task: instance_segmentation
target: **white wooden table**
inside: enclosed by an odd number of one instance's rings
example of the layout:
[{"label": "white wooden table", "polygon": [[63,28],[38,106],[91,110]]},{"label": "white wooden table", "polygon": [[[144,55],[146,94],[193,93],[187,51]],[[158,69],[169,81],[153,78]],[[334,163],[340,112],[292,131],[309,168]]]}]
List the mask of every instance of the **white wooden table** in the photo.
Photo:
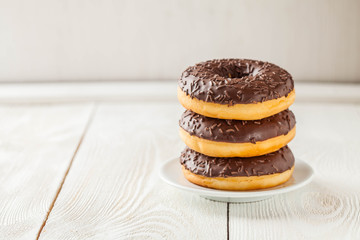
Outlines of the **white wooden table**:
[{"label": "white wooden table", "polygon": [[290,145],[295,155],[311,164],[317,173],[312,183],[300,190],[255,203],[231,204],[210,201],[189,193],[180,191],[161,182],[157,171],[160,163],[178,155],[184,146],[177,134],[177,121],[183,109],[176,100],[176,83],[143,83],[136,85],[128,83],[61,83],[55,84],[9,84],[0,86],[0,239],[315,239],[360,239],[360,85],[336,85],[296,84],[297,100],[292,108],[297,118],[297,136]]}]

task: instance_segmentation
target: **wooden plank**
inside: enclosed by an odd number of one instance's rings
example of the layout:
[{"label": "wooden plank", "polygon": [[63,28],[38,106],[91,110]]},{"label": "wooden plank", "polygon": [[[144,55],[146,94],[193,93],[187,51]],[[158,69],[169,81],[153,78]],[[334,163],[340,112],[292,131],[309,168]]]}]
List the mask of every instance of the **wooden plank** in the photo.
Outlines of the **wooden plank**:
[{"label": "wooden plank", "polygon": [[295,155],[311,164],[314,168],[316,173],[314,180],[310,185],[300,190],[290,193],[281,195],[265,201],[245,204],[230,204],[229,226],[230,232],[230,239],[360,239],[360,156],[360,105],[328,104],[302,104],[296,103],[293,109],[297,119],[297,135],[290,145]]},{"label": "wooden plank", "polygon": [[64,105],[50,106],[46,105],[34,106],[0,106],[0,239],[35,239],[41,226],[54,199],[77,146],[82,135],[92,107],[89,103],[85,105]]},{"label": "wooden plank", "polygon": [[227,204],[210,201],[168,186],[159,179],[157,171],[160,163],[174,157],[178,156],[184,145],[179,138],[177,124],[179,116],[183,110],[178,103],[131,103],[122,105],[110,104],[100,106],[89,129],[65,182],[65,183],[39,239],[151,239],[226,239],[227,229]]},{"label": "wooden plank", "polygon": [[[105,102],[114,101],[146,101],[150,100],[173,101],[177,101],[176,94],[177,80],[170,81],[136,82],[95,82],[81,83],[77,82],[69,83],[34,83],[12,84],[0,84],[0,103],[58,103],[65,102],[65,103],[97,101]],[[296,82],[296,94],[297,102],[351,102],[360,102],[360,84],[352,84],[300,83]]]}]

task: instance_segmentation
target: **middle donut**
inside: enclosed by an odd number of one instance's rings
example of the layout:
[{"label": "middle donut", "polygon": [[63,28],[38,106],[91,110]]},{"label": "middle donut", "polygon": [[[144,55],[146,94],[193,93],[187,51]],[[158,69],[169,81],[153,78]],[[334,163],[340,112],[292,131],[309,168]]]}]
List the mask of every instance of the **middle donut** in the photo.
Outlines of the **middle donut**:
[{"label": "middle donut", "polygon": [[296,122],[294,114],[288,109],[269,117],[258,120],[229,120],[212,118],[204,116],[188,110],[183,113],[179,122],[180,130],[179,128],[180,137],[188,147],[200,153],[214,157],[250,157],[262,155],[276,151],[286,145],[294,138],[296,130],[295,126]]}]

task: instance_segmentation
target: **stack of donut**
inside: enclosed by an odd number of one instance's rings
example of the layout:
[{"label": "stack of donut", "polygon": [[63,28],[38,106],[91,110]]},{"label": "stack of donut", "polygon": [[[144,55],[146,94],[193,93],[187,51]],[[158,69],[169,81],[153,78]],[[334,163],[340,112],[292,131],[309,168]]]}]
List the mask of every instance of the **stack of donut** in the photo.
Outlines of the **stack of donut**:
[{"label": "stack of donut", "polygon": [[285,70],[271,63],[244,59],[221,59],[202,62],[186,69],[179,80],[178,85],[178,98],[181,104],[187,109],[183,114],[179,122],[180,130],[180,136],[187,146],[181,154],[180,161],[184,175],[189,181],[198,185],[210,188],[225,190],[252,190],[272,187],[286,182],[291,176],[294,169],[294,157],[287,145],[295,136],[295,116],[288,108],[295,100],[294,82],[290,74]]}]

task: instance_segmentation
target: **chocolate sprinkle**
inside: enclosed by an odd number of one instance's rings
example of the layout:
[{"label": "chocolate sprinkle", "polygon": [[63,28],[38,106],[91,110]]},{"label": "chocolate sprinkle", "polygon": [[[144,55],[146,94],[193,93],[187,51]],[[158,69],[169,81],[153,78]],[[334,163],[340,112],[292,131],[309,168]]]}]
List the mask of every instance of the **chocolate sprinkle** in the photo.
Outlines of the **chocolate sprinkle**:
[{"label": "chocolate sprinkle", "polygon": [[186,69],[182,75],[178,82],[180,89],[192,98],[215,103],[228,105],[241,104],[247,104],[261,102],[287,96],[294,88],[294,83],[291,75],[285,70],[271,63],[246,59],[219,59],[199,63]]},{"label": "chocolate sprinkle", "polygon": [[292,168],[295,160],[291,150],[286,146],[271,154],[247,158],[222,158],[210,157],[197,152],[187,147],[185,149],[181,154],[180,159],[180,163],[188,170],[195,174],[210,177],[225,177],[252,176],[257,176],[281,173]]},{"label": "chocolate sprinkle", "polygon": [[209,140],[221,142],[225,142],[238,143],[263,141],[275,137],[287,134],[291,130],[295,127],[296,122],[294,114],[289,110],[285,110],[272,116],[259,120],[252,121],[234,120],[228,120],[206,117],[193,112],[190,110],[186,110],[183,114],[179,122],[179,126],[189,134]]}]

